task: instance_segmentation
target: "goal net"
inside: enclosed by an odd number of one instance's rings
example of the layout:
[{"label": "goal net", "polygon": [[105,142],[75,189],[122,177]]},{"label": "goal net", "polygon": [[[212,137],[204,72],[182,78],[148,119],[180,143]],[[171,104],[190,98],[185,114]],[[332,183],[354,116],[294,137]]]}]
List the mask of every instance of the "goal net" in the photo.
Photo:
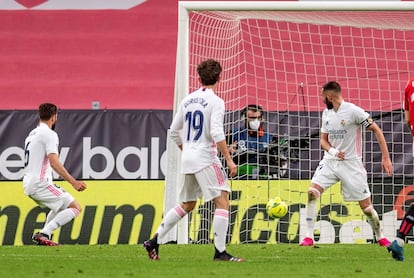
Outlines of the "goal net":
[{"label": "goal net", "polygon": [[[246,131],[245,106],[252,104],[259,105],[263,108],[262,127],[272,138],[254,156],[240,146],[233,157],[239,166],[238,176],[229,181],[232,189],[228,243],[298,243],[304,236],[304,212],[310,180],[322,155],[319,140],[321,113],[325,107],[320,95],[321,86],[328,81],[340,82],[345,100],[364,108],[383,130],[394,165],[394,175],[388,178],[381,170],[381,154],[375,136],[370,132],[364,132],[364,158],[374,206],[379,213],[386,237],[394,238],[405,209],[410,200],[410,192],[414,193],[413,176],[412,139],[404,123],[402,107],[403,90],[408,79],[414,71],[414,22],[412,18],[413,3],[405,2],[305,2],[179,2],[179,25],[175,96],[175,109],[183,97],[200,86],[196,70],[197,65],[204,59],[213,58],[221,62],[223,69],[218,95],[224,99],[226,104],[225,127],[230,145],[237,130]],[[318,243],[364,243],[374,241],[373,233],[357,203],[343,201],[339,184],[324,192],[319,202],[315,238]],[[174,230],[165,241],[176,240],[180,242],[212,243],[212,215],[215,205],[200,201],[193,212],[181,222],[178,232]],[[166,210],[179,200],[177,193],[180,187],[179,164],[170,163],[166,180]],[[280,196],[290,208],[284,217],[274,220],[269,218],[265,210],[268,199]],[[179,149],[170,145],[168,151],[169,161],[179,161]]]}]

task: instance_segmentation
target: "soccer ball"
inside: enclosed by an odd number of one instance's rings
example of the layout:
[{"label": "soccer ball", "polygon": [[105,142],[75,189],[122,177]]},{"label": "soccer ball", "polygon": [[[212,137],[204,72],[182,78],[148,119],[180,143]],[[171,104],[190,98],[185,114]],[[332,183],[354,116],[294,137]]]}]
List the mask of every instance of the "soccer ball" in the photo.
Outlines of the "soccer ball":
[{"label": "soccer ball", "polygon": [[279,197],[275,197],[275,198],[269,200],[266,207],[266,211],[269,217],[273,219],[278,218],[280,218],[286,215],[288,210],[288,208],[285,202]]}]

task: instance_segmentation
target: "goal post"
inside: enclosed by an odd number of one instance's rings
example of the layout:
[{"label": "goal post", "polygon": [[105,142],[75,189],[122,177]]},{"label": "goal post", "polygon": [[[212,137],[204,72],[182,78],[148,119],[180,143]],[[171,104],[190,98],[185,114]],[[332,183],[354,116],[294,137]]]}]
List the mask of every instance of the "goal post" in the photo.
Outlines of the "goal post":
[{"label": "goal post", "polygon": [[[413,9],[413,4],[401,1],[394,1],[382,1],[383,3],[378,4],[378,1],[179,1],[179,12],[183,11],[187,12],[196,11],[409,11]],[[181,14],[178,18],[184,20],[187,15]]]},{"label": "goal post", "polygon": [[[322,155],[319,144],[320,116],[324,106],[320,98],[320,87],[329,80],[336,80],[342,85],[345,100],[355,103],[368,111],[384,131],[395,169],[394,176],[390,178],[381,173],[381,155],[374,134],[365,133],[364,158],[374,205],[380,215],[386,236],[393,238],[397,229],[413,183],[412,139],[404,124],[402,109],[403,88],[414,68],[414,22],[411,18],[414,11],[414,2],[391,1],[179,1],[178,6],[178,26],[175,89],[173,114],[175,114],[180,101],[199,86],[195,67],[204,59],[213,58],[221,62],[223,71],[218,93],[226,103],[225,129],[230,139],[235,129],[242,128],[245,123],[240,111],[249,104],[260,104],[264,111],[264,127],[274,138],[265,153],[267,161],[258,163],[258,172],[249,172],[250,165],[244,168],[245,173],[230,181],[232,187],[230,224],[228,243],[256,243],[298,242],[303,235],[300,228],[310,179]],[[317,228],[319,243],[341,242],[346,243],[370,242],[374,237],[356,203],[343,202],[339,184],[323,194],[319,204]],[[211,241],[211,219],[212,205],[201,201],[191,215],[180,222],[177,229],[167,234],[168,241],[205,243]],[[179,172],[180,151],[172,144],[166,144],[169,164],[176,162],[177,167],[168,167],[165,185],[165,212],[178,202],[178,194],[182,179]],[[266,200],[279,195],[289,206],[289,214],[278,220],[269,219],[265,212]]]}]

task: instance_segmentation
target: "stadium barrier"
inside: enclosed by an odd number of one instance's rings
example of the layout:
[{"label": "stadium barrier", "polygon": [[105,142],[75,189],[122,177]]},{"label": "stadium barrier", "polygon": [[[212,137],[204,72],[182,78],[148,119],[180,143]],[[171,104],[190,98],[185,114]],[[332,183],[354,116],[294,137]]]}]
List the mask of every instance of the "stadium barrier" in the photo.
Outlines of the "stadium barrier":
[{"label": "stadium barrier", "polygon": [[[56,231],[52,238],[63,244],[134,244],[141,243],[152,235],[162,219],[164,195],[164,181],[149,180],[143,181],[101,180],[87,181],[88,189],[83,193],[75,192],[67,182],[56,182],[71,193],[82,204],[83,210],[79,217]],[[231,219],[227,242],[234,244],[243,243],[297,243],[301,235],[300,224],[304,219],[304,209],[306,201],[306,191],[309,185],[309,180],[283,181],[277,180],[269,181],[258,180],[254,181],[232,181],[231,210]],[[358,204],[353,202],[343,202],[339,193],[340,188],[339,184],[323,194],[320,205],[320,217],[316,225],[318,233],[316,239],[318,243],[369,243],[373,241],[373,233],[360,210]],[[2,192],[0,196],[0,245],[31,245],[31,235],[42,227],[46,217],[47,209],[40,208],[29,198],[24,195],[21,182],[1,182]],[[414,185],[395,187],[387,187],[389,192],[373,192],[377,195],[390,195],[394,189],[396,198],[385,199],[383,203],[373,201],[379,212],[384,211],[380,216],[384,225],[384,234],[392,239],[399,226],[397,215],[414,190]],[[191,243],[212,243],[211,220],[212,215],[209,203],[204,203],[201,199],[190,217],[189,234]],[[269,196],[281,196],[289,206],[289,213],[281,219],[273,220],[266,216],[265,207]],[[295,190],[288,190],[294,184]]]}]

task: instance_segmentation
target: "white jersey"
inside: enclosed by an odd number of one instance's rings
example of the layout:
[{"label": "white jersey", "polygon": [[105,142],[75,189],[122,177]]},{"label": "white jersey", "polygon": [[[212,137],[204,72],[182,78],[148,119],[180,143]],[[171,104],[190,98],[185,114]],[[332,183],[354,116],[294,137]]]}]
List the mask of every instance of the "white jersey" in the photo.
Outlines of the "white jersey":
[{"label": "white jersey", "polygon": [[25,192],[25,194],[30,195],[34,193],[38,187],[44,187],[53,183],[52,170],[48,157],[49,154],[54,153],[58,154],[58,149],[59,141],[57,133],[49,128],[45,123],[40,123],[36,128],[31,131],[25,141],[25,165],[23,181]]},{"label": "white jersey", "polygon": [[[344,151],[346,159],[362,159],[362,127],[368,127],[372,122],[370,115],[361,108],[351,103],[343,101],[337,111],[330,109],[326,109],[323,111],[322,118],[321,133],[328,133],[328,140],[332,146],[338,150]],[[338,159],[327,152],[326,150],[324,153],[324,158],[329,159]]]},{"label": "white jersey", "polygon": [[181,172],[185,174],[195,173],[214,163],[221,163],[217,155],[217,148],[216,143],[225,140],[224,127],[223,127],[225,107],[223,100],[215,94],[213,90],[205,88],[201,88],[185,97],[181,103],[170,127],[171,137],[178,145],[182,144]]}]

